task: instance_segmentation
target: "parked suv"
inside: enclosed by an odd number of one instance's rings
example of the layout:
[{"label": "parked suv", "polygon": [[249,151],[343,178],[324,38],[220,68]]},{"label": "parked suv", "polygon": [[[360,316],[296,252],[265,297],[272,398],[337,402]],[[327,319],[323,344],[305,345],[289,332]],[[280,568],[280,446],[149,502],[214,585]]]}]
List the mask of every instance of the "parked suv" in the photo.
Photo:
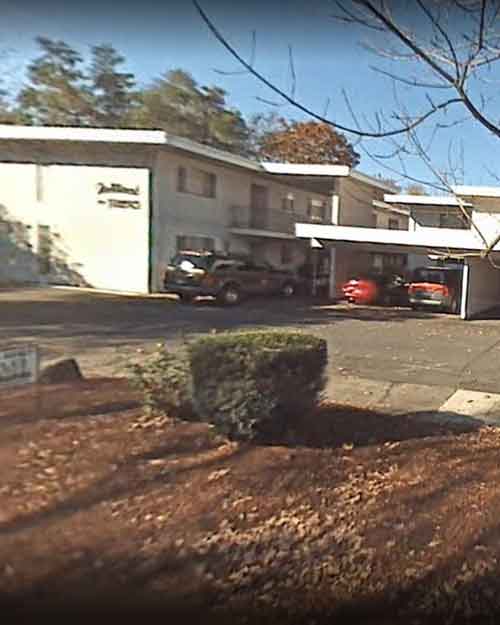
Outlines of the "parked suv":
[{"label": "parked suv", "polygon": [[165,292],[179,295],[184,302],[191,302],[196,296],[213,296],[221,303],[227,305],[237,305],[244,297],[252,295],[278,294],[284,297],[290,297],[294,295],[298,286],[298,280],[293,273],[276,269],[266,263],[256,262],[251,259],[242,257],[222,254],[214,252],[201,252],[185,251],[177,254],[167,268],[164,278],[164,288]]},{"label": "parked suv", "polygon": [[459,267],[434,266],[436,267],[423,267],[415,269],[411,283],[408,290],[410,304],[413,308],[426,307],[433,307],[442,309],[455,314],[459,312],[460,307],[462,276],[463,269]]}]

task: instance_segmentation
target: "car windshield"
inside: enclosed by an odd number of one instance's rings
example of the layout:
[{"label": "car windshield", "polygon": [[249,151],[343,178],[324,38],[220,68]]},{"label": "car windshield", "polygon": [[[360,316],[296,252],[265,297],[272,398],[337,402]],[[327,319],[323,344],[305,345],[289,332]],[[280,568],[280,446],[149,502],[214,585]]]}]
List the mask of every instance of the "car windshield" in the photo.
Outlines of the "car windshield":
[{"label": "car windshield", "polygon": [[204,255],[185,253],[177,254],[172,260],[171,264],[184,270],[187,271],[194,269],[199,269],[208,270],[213,263],[214,259],[212,255]]},{"label": "car windshield", "polygon": [[445,284],[446,281],[445,272],[438,269],[430,269],[423,268],[415,270],[413,282],[425,282],[432,283]]}]

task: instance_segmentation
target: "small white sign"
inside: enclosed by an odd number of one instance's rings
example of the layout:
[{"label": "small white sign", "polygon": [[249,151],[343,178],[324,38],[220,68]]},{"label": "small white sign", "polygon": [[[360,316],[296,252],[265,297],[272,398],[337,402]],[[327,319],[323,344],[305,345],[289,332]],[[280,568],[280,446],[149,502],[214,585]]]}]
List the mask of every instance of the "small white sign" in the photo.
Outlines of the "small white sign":
[{"label": "small white sign", "polygon": [[37,346],[20,346],[4,349],[0,349],[0,386],[27,384],[36,382],[38,378],[39,366],[39,355]]}]

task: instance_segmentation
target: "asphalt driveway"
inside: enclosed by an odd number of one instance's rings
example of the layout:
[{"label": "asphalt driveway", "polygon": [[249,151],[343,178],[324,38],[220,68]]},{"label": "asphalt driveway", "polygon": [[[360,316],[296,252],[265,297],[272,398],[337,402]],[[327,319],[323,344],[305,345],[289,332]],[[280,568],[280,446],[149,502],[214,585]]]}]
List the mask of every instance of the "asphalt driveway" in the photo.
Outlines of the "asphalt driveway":
[{"label": "asphalt driveway", "polygon": [[192,306],[185,306],[172,299],[100,294],[69,289],[47,288],[0,290],[0,344],[34,342],[40,345],[43,362],[72,355],[78,358],[85,373],[120,373],[125,363],[140,349],[149,348],[157,342],[167,340],[173,344],[194,334],[214,330],[245,328],[301,328],[322,336],[328,341],[331,373],[389,382],[473,389],[494,392],[499,391],[500,321],[492,320],[466,322],[448,315],[418,313],[405,309],[364,308],[344,305],[321,305],[301,300],[255,300],[235,308],[222,308],[205,300]]}]

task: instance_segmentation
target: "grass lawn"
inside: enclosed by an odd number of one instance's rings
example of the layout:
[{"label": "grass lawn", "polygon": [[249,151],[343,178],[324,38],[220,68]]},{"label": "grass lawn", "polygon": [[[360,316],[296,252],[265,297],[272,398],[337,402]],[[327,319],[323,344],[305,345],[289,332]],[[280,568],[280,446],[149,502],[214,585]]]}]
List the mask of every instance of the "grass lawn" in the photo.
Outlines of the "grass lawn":
[{"label": "grass lawn", "polygon": [[3,464],[0,485],[0,598],[12,623],[19,607],[38,618],[43,610],[79,612],[88,623],[89,611],[102,610],[130,615],[135,610],[184,614],[212,622],[327,623],[395,623],[428,622],[429,617],[451,623],[479,617],[478,622],[494,622],[500,603],[500,430],[491,428],[465,432],[419,421],[415,418],[390,416],[326,404],[294,426],[286,441],[266,446],[233,444],[217,436],[203,423],[173,423],[167,418],[143,416],[125,380],[97,379],[46,388],[40,405],[26,388],[0,392],[0,456]]}]

